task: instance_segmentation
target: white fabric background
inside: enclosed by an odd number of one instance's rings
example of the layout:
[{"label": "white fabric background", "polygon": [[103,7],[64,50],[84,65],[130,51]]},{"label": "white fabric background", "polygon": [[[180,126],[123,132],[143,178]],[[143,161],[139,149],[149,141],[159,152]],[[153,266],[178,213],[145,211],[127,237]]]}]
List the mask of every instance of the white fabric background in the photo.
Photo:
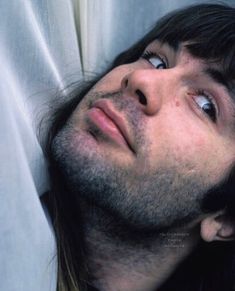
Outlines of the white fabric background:
[{"label": "white fabric background", "polygon": [[[36,136],[36,128],[40,118],[57,91],[82,77],[82,70],[91,76],[102,71],[117,53],[126,48],[143,35],[157,18],[173,8],[200,1],[146,0],[9,0],[0,0],[0,135],[1,139],[0,148],[0,277],[0,290],[9,291],[55,291],[56,281],[56,273],[55,244],[50,226],[46,218],[38,196],[45,192],[48,188],[46,165],[41,149]],[[226,2],[235,4],[233,0]]]}]

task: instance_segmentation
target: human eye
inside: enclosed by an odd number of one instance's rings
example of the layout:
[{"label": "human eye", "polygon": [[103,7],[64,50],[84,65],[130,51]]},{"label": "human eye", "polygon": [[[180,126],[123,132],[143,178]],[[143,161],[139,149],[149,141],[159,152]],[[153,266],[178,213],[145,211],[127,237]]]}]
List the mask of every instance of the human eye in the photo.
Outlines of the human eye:
[{"label": "human eye", "polygon": [[218,111],[217,105],[216,104],[213,98],[208,94],[202,90],[197,90],[194,95],[194,97],[193,97],[197,105],[211,120],[215,123],[217,119]]},{"label": "human eye", "polygon": [[142,54],[141,58],[142,58],[146,60],[157,69],[166,69],[168,67],[167,63],[164,59],[154,52],[146,51]]}]

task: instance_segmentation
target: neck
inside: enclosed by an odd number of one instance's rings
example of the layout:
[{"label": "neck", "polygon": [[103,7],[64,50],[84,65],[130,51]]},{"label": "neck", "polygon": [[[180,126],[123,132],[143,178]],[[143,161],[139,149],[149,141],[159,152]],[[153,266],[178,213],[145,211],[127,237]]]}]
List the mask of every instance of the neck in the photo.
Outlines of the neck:
[{"label": "neck", "polygon": [[84,216],[85,243],[87,251],[89,272],[91,284],[101,291],[148,291],[157,290],[176,268],[179,263],[190,253],[197,243],[198,239],[197,230],[195,229],[189,231],[187,228],[173,229],[156,233],[132,231],[128,229],[115,219],[98,209],[90,208],[85,207]]}]

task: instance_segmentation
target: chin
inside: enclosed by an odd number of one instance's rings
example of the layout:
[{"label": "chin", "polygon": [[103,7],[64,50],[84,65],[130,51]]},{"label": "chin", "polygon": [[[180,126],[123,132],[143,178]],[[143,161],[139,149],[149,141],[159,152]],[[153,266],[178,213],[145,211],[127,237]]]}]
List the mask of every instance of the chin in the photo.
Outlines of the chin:
[{"label": "chin", "polygon": [[203,183],[195,177],[186,177],[177,173],[176,169],[169,169],[165,166],[158,170],[153,174],[148,173],[144,175],[134,174],[135,167],[131,165],[127,167],[113,162],[116,158],[111,156],[112,150],[104,153],[104,149],[91,134],[85,131],[79,130],[74,131],[71,127],[67,126],[56,136],[52,144],[54,158],[63,175],[65,182],[69,187],[70,193],[66,193],[66,200],[71,195],[71,203],[78,197],[84,199],[111,216],[111,218],[120,222],[127,227],[138,232],[145,231],[155,231],[185,224],[190,222],[201,214],[200,204],[203,187]]}]

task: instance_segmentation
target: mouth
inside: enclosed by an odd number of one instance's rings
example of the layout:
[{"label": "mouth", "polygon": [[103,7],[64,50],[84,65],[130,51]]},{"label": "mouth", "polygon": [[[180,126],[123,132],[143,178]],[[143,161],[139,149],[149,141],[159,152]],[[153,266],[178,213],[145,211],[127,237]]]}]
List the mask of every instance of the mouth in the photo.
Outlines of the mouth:
[{"label": "mouth", "polygon": [[94,123],[104,134],[110,138],[115,142],[121,146],[127,148],[133,152],[135,152],[134,151],[130,143],[129,136],[124,122],[121,116],[116,113],[113,108],[112,104],[110,104],[110,101],[104,99],[100,99],[94,103],[92,107],[87,113],[88,117],[92,123]]}]

